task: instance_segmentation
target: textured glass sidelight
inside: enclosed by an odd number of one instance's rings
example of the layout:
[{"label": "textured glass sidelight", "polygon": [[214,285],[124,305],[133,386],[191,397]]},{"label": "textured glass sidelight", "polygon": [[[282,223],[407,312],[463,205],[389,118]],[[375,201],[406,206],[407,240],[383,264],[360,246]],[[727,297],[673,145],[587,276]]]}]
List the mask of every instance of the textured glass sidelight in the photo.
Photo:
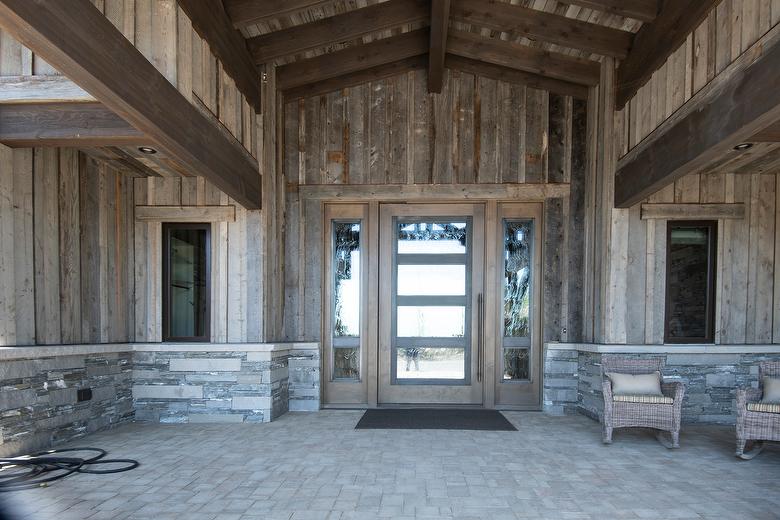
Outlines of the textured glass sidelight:
[{"label": "textured glass sidelight", "polygon": [[531,297],[533,220],[519,220],[517,221],[505,221],[504,240],[504,337],[528,337],[530,333],[530,307]]},{"label": "textured glass sidelight", "polygon": [[466,254],[467,222],[450,222],[446,223],[440,222],[399,222],[398,227],[398,254]]},{"label": "textured glass sidelight", "polygon": [[334,232],[334,268],[335,272],[334,291],[335,295],[334,316],[334,337],[359,337],[360,297],[360,223],[335,222],[333,226]]},{"label": "textured glass sidelight", "polygon": [[349,347],[347,348],[334,348],[334,371],[333,375],[334,379],[359,379],[359,347]]},{"label": "textured glass sidelight", "polygon": [[504,348],[504,371],[503,380],[529,380],[529,351],[525,348]]}]

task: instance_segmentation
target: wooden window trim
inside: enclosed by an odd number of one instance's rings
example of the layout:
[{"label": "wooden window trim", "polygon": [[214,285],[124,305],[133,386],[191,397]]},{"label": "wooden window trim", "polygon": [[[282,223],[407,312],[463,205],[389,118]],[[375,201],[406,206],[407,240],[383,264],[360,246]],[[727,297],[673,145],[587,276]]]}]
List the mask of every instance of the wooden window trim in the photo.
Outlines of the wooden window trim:
[{"label": "wooden window trim", "polygon": [[[162,296],[163,303],[162,312],[162,338],[164,342],[209,342],[211,338],[211,313],[212,309],[211,292],[211,223],[163,223],[162,228],[163,245],[162,250],[163,275]],[[203,319],[205,324],[203,336],[181,337],[174,337],[170,335],[170,258],[170,236],[171,230],[186,229],[204,230],[206,234],[205,260],[206,268],[206,307]]]},{"label": "wooden window trim", "polygon": [[[664,343],[675,344],[714,343],[715,333],[715,288],[717,264],[717,242],[718,222],[713,220],[689,220],[685,221],[667,221],[666,254],[666,282],[664,328]],[[705,337],[670,337],[669,328],[671,300],[669,296],[670,292],[670,279],[669,272],[672,230],[680,228],[689,228],[692,227],[706,227],[708,231],[708,261],[706,315]]]}]

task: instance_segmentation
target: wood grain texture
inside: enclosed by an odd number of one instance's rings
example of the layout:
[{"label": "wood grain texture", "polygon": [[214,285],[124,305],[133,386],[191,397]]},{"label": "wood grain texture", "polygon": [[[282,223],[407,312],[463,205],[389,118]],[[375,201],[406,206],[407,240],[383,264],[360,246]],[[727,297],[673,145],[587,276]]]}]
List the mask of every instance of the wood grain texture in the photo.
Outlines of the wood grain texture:
[{"label": "wood grain texture", "polygon": [[[670,203],[652,203],[648,204],[641,204],[641,219],[687,220],[708,220],[731,219],[745,219],[745,205],[740,203],[724,204],[702,203],[690,203],[686,204]],[[698,192],[695,198],[699,199]]]},{"label": "wood grain texture", "polygon": [[135,210],[135,220],[140,221],[171,222],[234,222],[236,219],[236,206],[207,206],[203,205],[195,206],[150,206],[136,205]]},{"label": "wood grain texture", "polygon": [[636,19],[645,22],[652,22],[657,16],[659,4],[659,0],[568,0],[567,3],[592,9],[603,12]]},{"label": "wood grain texture", "polygon": [[430,41],[428,55],[428,91],[432,93],[441,93],[444,71],[445,54],[447,47],[447,37],[450,20],[450,16],[451,0],[433,0],[431,4],[430,25]]},{"label": "wood grain texture", "polygon": [[94,97],[66,77],[59,76],[0,76],[0,104],[37,103],[92,102],[96,101]]},{"label": "wood grain texture", "polygon": [[334,0],[265,0],[259,2],[255,0],[224,0],[225,9],[234,25],[238,27],[242,27],[253,24],[260,23],[270,18],[289,16],[299,12],[332,4]]},{"label": "wood grain texture", "polygon": [[565,47],[578,49],[593,53],[621,58],[626,57],[632,42],[632,33],[551,13],[493,0],[454,0],[451,16],[454,20],[478,27],[510,34],[514,37],[525,37],[531,40],[552,43]]},{"label": "wood grain texture", "polygon": [[[46,56],[47,60],[135,127],[150,137],[162,148],[185,167],[208,178],[248,207],[258,208],[260,203],[260,177],[258,167],[237,150],[238,144],[230,140],[179,93],[169,80],[172,74],[175,83],[175,44],[172,56],[169,45],[152,46],[155,50],[152,57],[157,67],[151,63],[88,0],[78,0],[78,4],[33,4],[23,1],[9,0],[0,4],[0,11],[5,21],[5,28],[31,49]],[[160,16],[152,17],[154,23],[164,28],[169,11],[161,11]],[[169,28],[158,32],[152,31],[152,43]]]}]

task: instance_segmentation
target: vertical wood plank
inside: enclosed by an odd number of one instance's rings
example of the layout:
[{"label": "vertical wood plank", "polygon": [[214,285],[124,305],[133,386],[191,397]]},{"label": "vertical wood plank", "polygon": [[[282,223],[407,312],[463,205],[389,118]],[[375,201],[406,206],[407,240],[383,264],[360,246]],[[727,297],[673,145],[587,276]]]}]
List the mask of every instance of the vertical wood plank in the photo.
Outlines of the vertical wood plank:
[{"label": "vertical wood plank", "polygon": [[60,289],[61,338],[63,343],[77,343],[81,341],[81,282],[80,239],[79,172],[79,153],[74,149],[59,149],[60,158],[59,181],[59,205]]},{"label": "vertical wood plank", "polygon": [[60,290],[59,245],[58,178],[59,160],[57,150],[53,148],[39,148],[34,151],[34,177],[35,291],[35,308],[36,340],[38,344],[55,344],[61,342],[60,323]]},{"label": "vertical wood plank", "polygon": [[549,112],[548,105],[548,92],[529,88],[526,91],[527,128],[526,147],[526,164],[525,181],[529,183],[541,183],[545,182],[547,170],[547,132],[548,128],[547,121]]},{"label": "vertical wood plank", "polygon": [[4,145],[0,145],[0,346],[11,346],[16,345],[16,327],[15,290],[14,242],[14,170],[13,151]]}]

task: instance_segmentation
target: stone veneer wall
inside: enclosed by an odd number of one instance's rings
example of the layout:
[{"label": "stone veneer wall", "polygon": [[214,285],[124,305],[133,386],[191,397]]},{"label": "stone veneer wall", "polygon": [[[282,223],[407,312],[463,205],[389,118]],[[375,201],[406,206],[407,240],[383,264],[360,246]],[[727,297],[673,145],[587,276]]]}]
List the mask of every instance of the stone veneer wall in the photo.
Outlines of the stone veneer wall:
[{"label": "stone veneer wall", "polygon": [[578,352],[574,350],[545,349],[544,358],[543,401],[543,412],[553,415],[576,414],[578,406]]},{"label": "stone veneer wall", "polygon": [[319,345],[298,343],[294,344],[257,344],[253,345],[231,344],[138,344],[134,348],[133,394],[137,420],[167,423],[206,422],[269,422],[289,411],[310,411],[319,409]]},{"label": "stone veneer wall", "polygon": [[[779,360],[778,354],[707,354],[634,354],[629,356],[640,357],[665,357],[666,364],[663,371],[664,379],[668,381],[681,381],[687,386],[682,408],[682,421],[687,422],[734,424],[736,415],[734,407],[737,388],[758,387],[758,363],[767,360]],[[601,386],[601,353],[580,352],[578,372],[579,388],[579,411],[596,419],[603,410],[603,397]]]},{"label": "stone veneer wall", "polygon": [[[134,415],[131,391],[131,374],[132,352],[107,352],[84,355],[72,355],[6,360],[0,361],[0,456],[11,456],[47,448],[99,430],[107,429],[132,420]],[[91,388],[92,396],[90,400],[77,403],[77,390]]]}]

